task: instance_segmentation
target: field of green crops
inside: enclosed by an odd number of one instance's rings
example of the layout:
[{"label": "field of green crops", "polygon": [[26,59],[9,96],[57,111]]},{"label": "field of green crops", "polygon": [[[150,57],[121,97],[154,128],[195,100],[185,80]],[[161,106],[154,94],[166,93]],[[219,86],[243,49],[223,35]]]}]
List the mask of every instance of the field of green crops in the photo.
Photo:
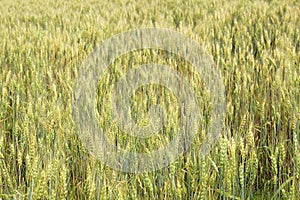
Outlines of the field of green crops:
[{"label": "field of green crops", "polygon": [[[300,199],[300,4],[298,0],[240,1],[211,0],[195,1],[147,1],[119,0],[109,1],[83,0],[65,1],[20,0],[16,1],[2,0],[0,4],[0,199],[242,199]],[[158,103],[164,106],[167,114],[161,133],[151,138],[138,140],[120,130],[116,123],[109,121],[112,111],[109,97],[117,80],[135,66],[152,62],[168,65],[179,72],[197,92],[197,98],[200,103],[200,124],[198,134],[192,144],[193,151],[188,150],[169,166],[155,171],[140,173],[127,173],[114,170],[92,156],[78,136],[72,112],[74,86],[82,63],[89,57],[95,47],[113,35],[132,29],[143,27],[154,27],[174,30],[198,42],[211,56],[222,75],[226,93],[226,113],[223,129],[216,144],[208,154],[200,157],[193,153],[201,149],[201,142],[206,138],[206,130],[211,115],[210,98],[200,73],[195,72],[187,62],[166,52],[145,50],[135,51],[118,58],[99,80],[95,107],[100,114],[98,120],[101,127],[106,131],[108,140],[122,148],[133,149],[142,152],[149,152],[156,148],[162,148],[174,138],[174,130],[178,129],[178,103],[172,91],[166,89],[159,85],[151,84],[139,88],[132,96],[132,117],[141,127],[149,122],[149,118],[146,114],[151,106]]]}]

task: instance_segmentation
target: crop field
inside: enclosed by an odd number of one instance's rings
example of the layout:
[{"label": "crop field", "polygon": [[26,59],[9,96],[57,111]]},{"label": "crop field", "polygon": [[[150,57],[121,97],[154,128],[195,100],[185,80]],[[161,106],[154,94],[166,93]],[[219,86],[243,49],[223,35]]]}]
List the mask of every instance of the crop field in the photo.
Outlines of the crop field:
[{"label": "crop field", "polygon": [[[85,0],[64,1],[20,0],[16,1],[2,0],[0,4],[0,199],[190,199],[234,199],[238,200],[259,199],[300,199],[300,2],[296,0],[241,1],[209,0],[144,1],[120,0],[107,1]],[[137,137],[128,133],[129,129],[113,119],[114,113],[125,114],[113,107],[113,93],[120,80],[130,72],[141,70],[140,65],[147,66],[153,63],[167,66],[178,73],[190,88],[198,103],[197,108],[187,108],[197,119],[196,134],[190,145],[170,163],[154,170],[118,170],[104,162],[92,153],[88,143],[93,143],[93,139],[83,140],[78,125],[89,126],[86,120],[77,121],[74,112],[74,104],[77,89],[80,73],[95,48],[112,36],[141,28],[159,28],[175,31],[194,41],[203,48],[219,72],[224,85],[225,105],[224,120],[208,151],[203,153],[203,145],[207,140],[214,113],[212,102],[213,95],[203,74],[194,69],[192,64],[178,55],[163,49],[138,49],[127,53],[113,60],[98,79],[92,102],[97,113],[96,120],[110,144],[133,155],[148,154],[157,149],[163,149],[175,138],[182,125],[181,119],[185,119],[182,113],[181,101],[173,90],[157,83],[149,83],[137,88],[129,95],[130,118],[142,130],[148,130],[150,123],[158,132],[150,137]],[[151,111],[157,104],[164,108],[163,119]],[[164,73],[154,72],[153,79],[157,76],[164,77]],[[140,76],[133,76],[131,81],[138,80]],[[147,70],[161,69],[148,66]],[[85,86],[86,91],[94,87]],[[122,48],[115,44],[114,49]],[[189,96],[178,92],[183,97]]]}]

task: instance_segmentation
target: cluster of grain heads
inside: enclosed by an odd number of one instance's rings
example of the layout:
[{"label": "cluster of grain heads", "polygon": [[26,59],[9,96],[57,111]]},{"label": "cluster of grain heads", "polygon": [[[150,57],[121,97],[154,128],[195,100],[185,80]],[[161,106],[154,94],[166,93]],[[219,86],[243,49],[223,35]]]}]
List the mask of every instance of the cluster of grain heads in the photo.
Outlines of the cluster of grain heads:
[{"label": "cluster of grain heads", "polygon": [[[5,186],[4,191],[7,191],[6,194],[13,194],[14,187],[13,182],[12,180],[6,164],[4,160],[4,157],[2,153],[1,154],[1,166],[2,166],[1,168],[2,180],[1,180],[2,182]],[[8,198],[8,195],[7,196]]]},{"label": "cluster of grain heads", "polygon": [[[61,1],[49,2],[3,1],[0,7],[0,168],[0,199],[222,199],[299,199],[300,190],[299,107],[299,57],[299,15],[293,14],[300,9],[295,1],[247,2],[238,1],[234,2],[176,2],[164,1],[159,4],[127,1],[103,2],[88,1],[84,2],[75,1],[71,3]],[[76,135],[75,126],[72,120],[72,100],[73,84],[81,64],[91,52],[95,45],[114,34],[133,28],[152,26],[176,29],[199,42],[213,57],[216,64],[221,70],[226,91],[227,109],[225,122],[226,128],[216,146],[207,157],[196,158],[195,154],[187,152],[168,168],[150,173],[131,175],[115,172],[96,161],[89,155],[85,146]],[[195,90],[201,109],[200,136],[196,138],[192,146],[197,153],[206,134],[205,129],[209,123],[210,110],[208,93],[200,75],[191,70],[190,66],[181,59],[166,53],[145,50],[133,52],[114,61],[100,81],[97,93],[97,110],[101,115],[98,123],[108,134],[109,141],[118,141],[118,147],[136,151],[149,152],[156,148],[163,147],[172,140],[180,124],[178,117],[180,111],[176,98],[171,92],[156,85],[142,87],[132,95],[131,116],[140,126],[148,123],[147,113],[152,105],[159,104],[166,108],[167,114],[162,134],[148,140],[135,140],[122,131],[115,123],[111,123],[112,110],[111,105],[111,94],[117,81],[129,70],[139,65],[154,62],[167,65],[181,73]]]}]

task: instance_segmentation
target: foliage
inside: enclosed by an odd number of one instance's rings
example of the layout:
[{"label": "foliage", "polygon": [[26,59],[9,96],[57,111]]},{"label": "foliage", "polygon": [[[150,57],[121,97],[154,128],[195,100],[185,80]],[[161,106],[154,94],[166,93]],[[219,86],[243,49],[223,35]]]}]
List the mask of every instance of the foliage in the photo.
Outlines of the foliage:
[{"label": "foliage", "polygon": [[[298,1],[208,1],[164,1],[155,3],[151,1],[76,1],[11,1],[5,0],[0,2],[0,167],[0,198],[7,199],[273,199],[300,199],[300,149],[299,144],[300,128],[300,6]],[[72,117],[72,95],[74,82],[81,64],[98,44],[112,35],[134,28],[153,26],[174,29],[194,39],[205,48],[221,71],[226,89],[227,108],[224,132],[209,155],[199,158],[189,151],[168,167],[158,171],[149,173],[130,174],[113,171],[91,156],[77,137]],[[160,63],[170,64],[188,78],[191,71],[186,63],[159,53],[152,55],[146,50],[126,55],[115,62],[99,84],[97,105],[98,111],[109,117],[110,111],[106,99],[112,83],[134,65],[145,63],[143,59],[152,56]],[[162,89],[154,84],[135,92],[133,99],[135,111],[140,117],[150,105],[156,101],[166,105],[170,113],[169,123],[164,126],[168,137],[151,139],[140,144],[141,151],[160,147],[173,137],[170,127],[176,126],[176,101],[169,91],[164,90],[162,97],[158,100],[158,92]],[[114,140],[116,136],[120,142],[129,142],[129,147],[135,143],[114,125],[106,126],[107,118],[99,118],[99,123],[110,131],[109,139]],[[195,89],[201,90],[198,96],[203,110],[208,107],[208,98],[202,83],[201,75],[192,73],[195,78],[188,79]],[[193,148],[198,148],[205,134],[201,132],[193,144]]]}]

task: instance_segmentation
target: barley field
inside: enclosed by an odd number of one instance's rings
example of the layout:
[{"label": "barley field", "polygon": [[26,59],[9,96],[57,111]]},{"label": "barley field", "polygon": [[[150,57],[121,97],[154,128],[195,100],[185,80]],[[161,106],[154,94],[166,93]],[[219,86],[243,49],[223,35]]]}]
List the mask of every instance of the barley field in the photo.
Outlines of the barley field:
[{"label": "barley field", "polygon": [[[0,199],[235,199],[239,200],[254,199],[300,199],[300,2],[295,0],[241,1],[210,0],[196,1],[144,1],[120,0],[108,1],[86,0],[63,1],[21,0],[16,1],[2,0],[0,4]],[[110,123],[112,111],[110,101],[111,93],[116,82],[130,69],[142,64],[153,62],[165,64],[178,71],[195,90],[200,107],[200,122],[198,134],[191,145],[193,150],[188,150],[175,161],[168,166],[155,171],[135,173],[128,173],[115,170],[91,155],[78,135],[72,112],[74,87],[80,68],[96,46],[115,34],[142,27],[154,27],[171,29],[189,37],[201,45],[212,58],[222,76],[226,94],[226,110],[223,129],[210,152],[202,156],[195,155],[205,138],[211,115],[210,98],[201,74],[195,72],[189,64],[177,56],[164,51],[144,49],[129,53],[115,60],[98,83],[95,107],[100,114],[98,118],[99,125],[106,131],[108,140],[122,148],[134,149],[138,152],[149,152],[156,148],[162,148],[174,138],[174,131],[179,128],[177,99],[171,91],[157,84],[149,84],[138,89],[132,96],[132,118],[141,126],[150,122],[146,114],[151,106],[158,103],[164,106],[167,116],[162,127],[162,133],[147,139],[136,139],[120,129],[116,123]]]}]

